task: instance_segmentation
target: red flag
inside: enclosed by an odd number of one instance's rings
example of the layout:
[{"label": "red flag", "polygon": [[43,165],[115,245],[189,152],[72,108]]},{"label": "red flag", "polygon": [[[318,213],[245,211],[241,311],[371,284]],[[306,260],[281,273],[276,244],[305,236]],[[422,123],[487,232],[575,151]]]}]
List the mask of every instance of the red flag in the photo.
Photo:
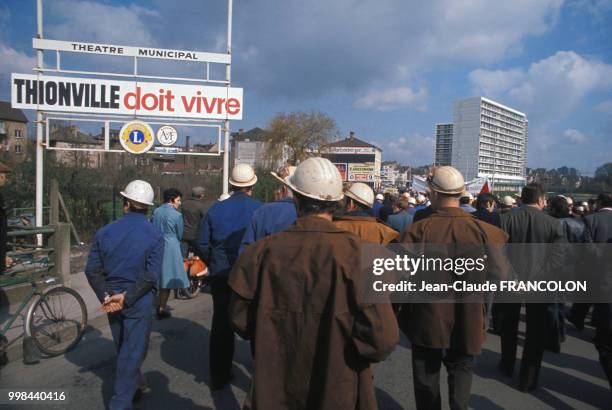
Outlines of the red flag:
[{"label": "red flag", "polygon": [[489,185],[488,184],[488,180],[486,180],[481,189],[479,194],[488,193],[490,193]]}]

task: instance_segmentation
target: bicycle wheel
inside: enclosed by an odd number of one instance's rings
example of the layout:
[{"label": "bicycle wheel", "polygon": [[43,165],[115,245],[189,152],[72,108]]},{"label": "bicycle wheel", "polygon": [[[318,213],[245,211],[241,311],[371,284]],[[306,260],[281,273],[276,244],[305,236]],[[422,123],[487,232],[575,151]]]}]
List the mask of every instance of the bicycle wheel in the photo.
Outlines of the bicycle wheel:
[{"label": "bicycle wheel", "polygon": [[189,278],[189,287],[182,289],[177,289],[176,295],[181,298],[192,299],[196,297],[200,293],[201,281],[199,278]]},{"label": "bicycle wheel", "polygon": [[81,296],[73,289],[63,286],[46,289],[42,295],[37,297],[28,311],[26,319],[26,334],[32,337],[40,351],[49,356],[59,355],[74,347],[80,340],[87,324],[87,309]]}]

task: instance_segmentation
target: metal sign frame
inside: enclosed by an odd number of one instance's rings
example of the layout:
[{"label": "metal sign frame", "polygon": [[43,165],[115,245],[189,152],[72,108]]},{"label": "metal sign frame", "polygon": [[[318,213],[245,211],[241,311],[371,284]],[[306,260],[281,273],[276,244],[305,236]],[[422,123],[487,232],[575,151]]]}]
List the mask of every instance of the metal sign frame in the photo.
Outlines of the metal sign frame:
[{"label": "metal sign frame", "polygon": [[[43,0],[37,0],[37,34],[33,41],[33,47],[36,51],[37,61],[34,71],[38,73],[39,77],[46,72],[113,77],[123,77],[152,79],[183,81],[190,82],[223,84],[227,89],[228,95],[231,82],[231,60],[233,0],[227,0],[228,9],[227,20],[227,50],[225,54],[194,51],[121,46],[78,42],[72,42],[53,40],[43,38]],[[61,66],[61,52],[126,56],[133,58],[133,71],[129,73],[110,73],[87,71],[67,70]],[[138,72],[138,58],[151,58],[169,60],[198,61],[205,64],[205,74],[203,79],[143,75]],[[56,118],[53,112],[46,112],[37,108],[36,120],[36,226],[42,226],[43,212],[43,159],[45,148],[49,149],[47,128],[47,138],[45,142],[43,127],[47,124],[49,119]],[[218,126],[223,132],[223,151],[219,143],[219,154],[213,153],[208,155],[218,155],[223,152],[223,193],[228,193],[230,119],[212,121],[193,119],[185,122],[179,121],[181,125],[200,126]],[[214,80],[210,78],[210,63],[225,65],[225,80]],[[45,67],[43,56],[44,50],[56,52],[56,62],[55,67]],[[147,118],[134,116],[118,116],[106,115],[106,118],[131,120]],[[91,114],[79,117],[79,121],[93,121],[99,117]],[[105,122],[105,148],[109,148],[108,143],[108,126]],[[188,155],[199,155],[195,153],[182,153]],[[158,156],[166,153],[157,152]],[[39,235],[38,242],[43,240]],[[100,46],[100,52],[95,48]],[[178,153],[168,153],[173,156]],[[111,150],[105,152],[115,152]]]}]

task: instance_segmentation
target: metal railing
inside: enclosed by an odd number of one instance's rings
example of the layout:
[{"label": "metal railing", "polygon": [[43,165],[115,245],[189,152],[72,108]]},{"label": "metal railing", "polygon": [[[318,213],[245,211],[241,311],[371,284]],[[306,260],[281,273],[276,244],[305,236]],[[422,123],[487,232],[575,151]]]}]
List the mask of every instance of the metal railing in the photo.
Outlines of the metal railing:
[{"label": "metal railing", "polygon": [[[16,269],[10,269],[0,276],[0,287],[10,286],[28,282],[32,274],[38,271],[51,274],[65,281],[70,273],[70,226],[65,223],[40,227],[27,227],[7,232],[8,240],[7,245],[15,250],[7,252],[7,257],[25,259],[29,263],[24,263]],[[31,237],[33,242],[17,242],[18,238]],[[46,241],[41,241],[42,245],[37,244],[38,235],[47,236]]]}]

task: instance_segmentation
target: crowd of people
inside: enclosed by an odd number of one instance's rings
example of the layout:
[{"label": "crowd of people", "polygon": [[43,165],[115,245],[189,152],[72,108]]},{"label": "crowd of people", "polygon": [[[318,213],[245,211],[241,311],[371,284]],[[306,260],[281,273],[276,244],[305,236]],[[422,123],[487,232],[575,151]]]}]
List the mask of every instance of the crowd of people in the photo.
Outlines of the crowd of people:
[{"label": "crowd of people", "polygon": [[[213,310],[208,359],[211,391],[222,389],[231,384],[235,334],[249,341],[253,357],[252,382],[244,408],[263,409],[377,409],[372,363],[384,360],[395,349],[401,330],[411,342],[415,404],[420,410],[441,408],[439,381],[442,362],[448,371],[448,402],[452,409],[466,409],[469,403],[475,356],[480,354],[487,326],[500,335],[502,352],[499,371],[512,378],[515,364],[521,303],[368,303],[364,298],[366,280],[360,267],[364,243],[506,244],[513,243],[612,242],[612,194],[602,192],[593,203],[575,205],[569,196],[548,198],[541,184],[528,184],[517,197],[480,193],[475,199],[466,191],[464,177],[451,166],[434,168],[428,178],[429,192],[406,191],[397,197],[375,192],[364,182],[345,186],[336,167],[326,159],[313,157],[296,166],[285,166],[272,174],[279,180],[274,202],[263,204],[252,197],[257,177],[250,165],[236,165],[230,175],[231,195],[218,199],[208,210],[202,203],[205,193],[199,186],[193,189],[191,200],[185,200],[180,214],[182,194],[175,189],[164,190],[163,203],[153,214],[153,224],[146,219],[147,209],[153,205],[153,189],[146,181],[132,181],[123,192],[125,217],[98,230],[84,272],[108,316],[117,349],[117,376],[110,409],[127,409],[147,385],[140,373],[153,317],[153,299],[157,294],[157,318],[170,317],[167,305],[169,290],[186,286],[183,259],[189,250],[202,258],[208,267]],[[537,387],[540,368],[551,324],[549,304],[527,303],[525,307],[527,325],[518,388],[527,393]],[[595,343],[605,373],[612,384],[612,305],[595,304],[597,337]],[[573,305],[567,318],[580,329],[590,305]],[[502,260],[491,262],[497,277],[507,274]]]}]

